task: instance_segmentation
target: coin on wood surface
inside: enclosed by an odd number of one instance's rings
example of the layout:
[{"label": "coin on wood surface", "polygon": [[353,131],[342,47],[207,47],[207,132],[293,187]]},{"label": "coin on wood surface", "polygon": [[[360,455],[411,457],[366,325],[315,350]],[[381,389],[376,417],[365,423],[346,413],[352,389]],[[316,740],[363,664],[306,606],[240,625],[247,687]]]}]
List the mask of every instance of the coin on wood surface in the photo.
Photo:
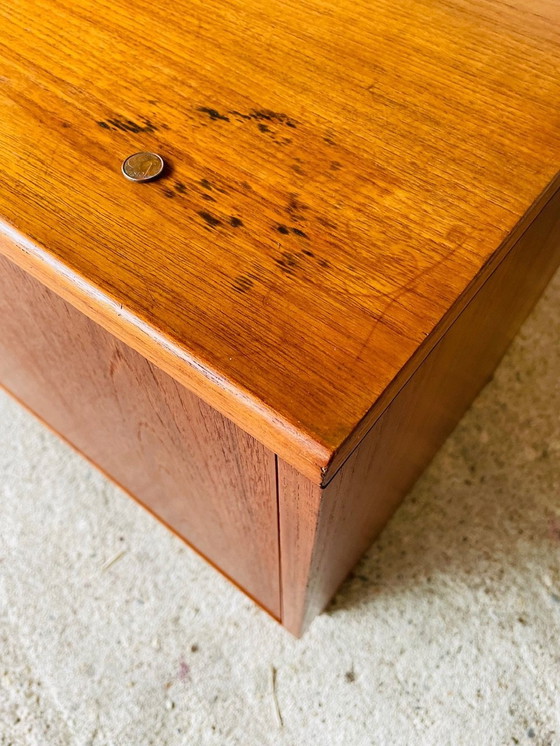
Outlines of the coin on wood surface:
[{"label": "coin on wood surface", "polygon": [[142,182],[154,179],[162,173],[164,166],[164,162],[160,155],[149,152],[139,152],[129,156],[123,161],[122,170],[124,176],[133,181]]}]

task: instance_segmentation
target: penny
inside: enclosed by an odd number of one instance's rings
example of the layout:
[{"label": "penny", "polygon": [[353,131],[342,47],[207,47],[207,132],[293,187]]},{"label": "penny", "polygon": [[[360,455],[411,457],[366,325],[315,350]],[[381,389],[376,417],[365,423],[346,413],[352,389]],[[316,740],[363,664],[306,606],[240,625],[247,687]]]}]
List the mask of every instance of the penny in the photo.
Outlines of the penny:
[{"label": "penny", "polygon": [[122,164],[122,172],[126,178],[138,182],[148,181],[156,178],[162,173],[164,166],[164,162],[160,155],[149,152],[138,152],[127,157]]}]

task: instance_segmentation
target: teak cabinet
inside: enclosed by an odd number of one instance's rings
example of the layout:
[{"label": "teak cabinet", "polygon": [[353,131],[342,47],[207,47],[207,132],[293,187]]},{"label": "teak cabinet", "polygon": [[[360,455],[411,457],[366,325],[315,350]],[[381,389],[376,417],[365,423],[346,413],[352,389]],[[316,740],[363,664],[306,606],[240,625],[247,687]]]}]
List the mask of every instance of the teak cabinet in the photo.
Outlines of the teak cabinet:
[{"label": "teak cabinet", "polygon": [[[294,634],[302,634],[382,527],[484,383],[560,262],[560,77],[560,9],[553,0],[450,0],[260,3],[223,0],[166,3],[32,0],[15,4],[0,1],[3,36],[0,52],[0,159],[0,383],[208,559]],[[123,179],[119,163],[131,153],[147,150],[162,155],[167,169],[159,180],[138,185]]]}]

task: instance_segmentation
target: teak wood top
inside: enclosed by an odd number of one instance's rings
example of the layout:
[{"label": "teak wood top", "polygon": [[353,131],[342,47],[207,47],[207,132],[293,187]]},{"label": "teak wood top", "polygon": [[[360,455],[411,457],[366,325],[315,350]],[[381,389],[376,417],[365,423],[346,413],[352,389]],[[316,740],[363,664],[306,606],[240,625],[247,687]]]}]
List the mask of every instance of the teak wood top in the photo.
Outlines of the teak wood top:
[{"label": "teak wood top", "polygon": [[[193,0],[0,0],[0,160],[0,249],[108,329],[148,357],[316,482],[330,477],[552,193],[560,166],[560,3],[556,0]],[[169,165],[162,179],[147,185],[124,180],[120,161],[140,149],[160,153]]]}]

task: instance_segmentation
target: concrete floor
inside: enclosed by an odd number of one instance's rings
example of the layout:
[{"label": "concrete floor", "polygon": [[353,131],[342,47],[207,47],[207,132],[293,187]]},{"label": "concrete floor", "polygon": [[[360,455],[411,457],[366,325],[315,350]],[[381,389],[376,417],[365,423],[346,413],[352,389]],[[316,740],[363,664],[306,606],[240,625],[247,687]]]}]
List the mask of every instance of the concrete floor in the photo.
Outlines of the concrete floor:
[{"label": "concrete floor", "polygon": [[496,374],[333,603],[300,641],[293,639],[204,562],[5,395],[0,397],[0,745],[244,745],[344,746],[433,744],[560,744],[560,275],[556,276]]}]

